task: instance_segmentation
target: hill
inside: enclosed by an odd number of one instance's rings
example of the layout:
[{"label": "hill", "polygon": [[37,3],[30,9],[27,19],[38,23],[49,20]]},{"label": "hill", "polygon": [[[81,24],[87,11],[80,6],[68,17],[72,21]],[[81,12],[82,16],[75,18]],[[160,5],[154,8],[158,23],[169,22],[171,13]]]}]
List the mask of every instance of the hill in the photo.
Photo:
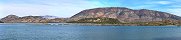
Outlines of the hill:
[{"label": "hill", "polygon": [[84,10],[78,13],[70,18],[70,21],[75,21],[86,18],[112,18],[117,19],[121,22],[146,22],[155,21],[170,20],[181,20],[181,17],[168,13],[164,12],[157,11],[145,9],[136,10],[123,7],[107,7],[103,8],[97,8]]},{"label": "hill", "polygon": [[5,17],[0,20],[6,23],[56,23],[65,22],[64,18],[56,18],[53,16],[29,16],[19,17],[15,15],[9,15]]}]

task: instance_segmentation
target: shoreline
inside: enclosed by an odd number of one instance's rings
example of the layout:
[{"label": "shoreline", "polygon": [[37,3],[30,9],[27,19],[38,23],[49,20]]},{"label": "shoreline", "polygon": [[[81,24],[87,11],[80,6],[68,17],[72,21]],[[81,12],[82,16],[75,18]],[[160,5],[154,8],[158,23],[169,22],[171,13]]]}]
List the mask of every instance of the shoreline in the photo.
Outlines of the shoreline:
[{"label": "shoreline", "polygon": [[[90,23],[0,23],[1,24],[38,24],[51,25],[76,25],[89,26],[156,26],[154,25],[144,25],[132,24],[102,24]],[[162,26],[178,26],[181,27],[179,25],[159,25]]]}]

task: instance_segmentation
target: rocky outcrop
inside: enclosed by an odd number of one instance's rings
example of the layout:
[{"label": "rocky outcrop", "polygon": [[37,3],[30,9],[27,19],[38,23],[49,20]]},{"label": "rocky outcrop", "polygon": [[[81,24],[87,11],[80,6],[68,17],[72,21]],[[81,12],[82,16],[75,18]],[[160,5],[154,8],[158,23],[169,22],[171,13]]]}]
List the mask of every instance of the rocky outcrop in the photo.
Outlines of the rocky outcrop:
[{"label": "rocky outcrop", "polygon": [[164,12],[157,11],[144,9],[136,10],[131,9],[123,7],[107,7],[105,8],[98,8],[92,9],[84,10],[75,15],[70,18],[70,21],[75,21],[86,18],[98,18],[96,17],[102,18],[100,17],[104,18],[102,17],[107,18],[112,18],[119,19],[120,22],[144,22],[155,21],[170,20],[181,20],[181,17],[174,15]]},{"label": "rocky outcrop", "polygon": [[46,16],[31,16],[19,17],[15,15],[9,15],[5,17],[0,20],[6,23],[47,23],[51,22],[56,23],[63,22],[66,21],[62,18],[52,18],[54,19],[50,18],[52,19],[46,18],[44,17]]},{"label": "rocky outcrop", "polygon": [[15,15],[9,15],[1,19],[1,21],[10,23],[11,22],[20,22],[17,20],[19,17]]}]

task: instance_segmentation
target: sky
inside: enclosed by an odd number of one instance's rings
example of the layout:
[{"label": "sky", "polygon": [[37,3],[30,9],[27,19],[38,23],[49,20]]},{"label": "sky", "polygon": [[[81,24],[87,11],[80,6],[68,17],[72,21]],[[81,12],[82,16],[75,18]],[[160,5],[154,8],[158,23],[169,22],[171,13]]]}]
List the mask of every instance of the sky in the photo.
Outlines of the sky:
[{"label": "sky", "polygon": [[155,10],[159,11],[166,12],[176,15],[181,16],[181,0],[0,0],[0,18],[2,18],[8,15],[16,15],[21,17],[22,16],[31,16],[29,15],[38,16],[49,15],[61,17],[70,17],[78,13],[83,10],[88,9],[103,7],[125,7],[133,9],[146,9]]}]

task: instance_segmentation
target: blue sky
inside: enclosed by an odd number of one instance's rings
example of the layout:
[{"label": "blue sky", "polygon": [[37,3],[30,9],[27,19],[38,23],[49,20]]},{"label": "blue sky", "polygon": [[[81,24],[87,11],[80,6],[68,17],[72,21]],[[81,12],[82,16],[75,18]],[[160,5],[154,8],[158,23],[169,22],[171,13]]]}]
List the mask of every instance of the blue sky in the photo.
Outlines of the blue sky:
[{"label": "blue sky", "polygon": [[37,15],[37,16],[42,15],[40,16],[47,15],[51,15],[61,17],[69,17],[83,10],[88,9],[102,7],[125,7],[133,9],[147,9],[161,11],[166,12],[180,16],[181,16],[181,0],[0,0],[0,18],[4,17],[8,15],[12,14],[20,16]]}]

